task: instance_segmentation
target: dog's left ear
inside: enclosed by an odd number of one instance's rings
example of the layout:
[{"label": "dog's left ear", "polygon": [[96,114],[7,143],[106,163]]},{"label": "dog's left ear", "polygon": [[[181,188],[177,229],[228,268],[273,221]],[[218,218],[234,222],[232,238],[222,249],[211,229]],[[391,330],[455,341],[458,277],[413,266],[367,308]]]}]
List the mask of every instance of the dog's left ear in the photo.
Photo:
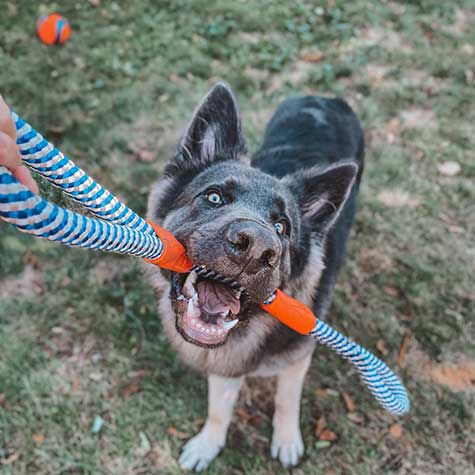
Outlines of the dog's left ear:
[{"label": "dog's left ear", "polygon": [[312,231],[319,233],[326,233],[334,223],[342,209],[350,193],[358,171],[358,165],[353,161],[348,160],[326,168],[314,167],[297,172],[283,179],[299,202],[303,224],[310,227]]},{"label": "dog's left ear", "polygon": [[238,159],[246,150],[241,130],[241,123],[237,103],[231,90],[227,84],[220,82],[213,87],[203,99],[196,110],[184,136],[178,147],[178,155],[174,162],[183,171],[193,170],[198,171],[216,161]]}]

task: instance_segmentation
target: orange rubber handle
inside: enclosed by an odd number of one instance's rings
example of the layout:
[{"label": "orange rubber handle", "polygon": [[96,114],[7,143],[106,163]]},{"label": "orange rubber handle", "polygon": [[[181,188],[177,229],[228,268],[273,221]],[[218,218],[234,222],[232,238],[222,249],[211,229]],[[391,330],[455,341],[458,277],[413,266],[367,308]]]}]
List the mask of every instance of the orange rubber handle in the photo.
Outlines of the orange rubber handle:
[{"label": "orange rubber handle", "polygon": [[268,305],[260,304],[261,308],[268,312],[282,323],[299,333],[304,334],[308,334],[315,326],[317,319],[311,310],[307,306],[286,294],[277,288],[274,300]]},{"label": "orange rubber handle", "polygon": [[166,269],[181,273],[189,272],[192,268],[192,264],[186,254],[186,251],[183,245],[168,231],[151,221],[147,221],[152,227],[157,235],[163,243],[163,251],[159,258],[151,259],[144,258],[145,261],[160,267]]},{"label": "orange rubber handle", "polygon": [[[317,318],[307,306],[278,289],[277,288],[274,300],[268,305],[260,304],[261,308],[276,318],[285,325],[301,334],[307,334],[314,328]],[[163,250],[161,256],[155,259],[144,259],[145,261],[160,267],[166,269],[181,273],[189,272],[193,266],[186,254],[184,246],[169,232],[152,221],[147,221],[152,227],[157,235],[163,243]]]}]

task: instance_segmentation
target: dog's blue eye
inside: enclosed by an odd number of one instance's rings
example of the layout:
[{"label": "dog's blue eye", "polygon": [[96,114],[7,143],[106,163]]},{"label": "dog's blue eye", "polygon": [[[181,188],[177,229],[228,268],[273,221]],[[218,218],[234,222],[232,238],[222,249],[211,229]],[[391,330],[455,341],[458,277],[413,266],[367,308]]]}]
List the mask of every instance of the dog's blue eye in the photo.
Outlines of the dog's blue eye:
[{"label": "dog's blue eye", "polygon": [[285,222],[280,221],[275,223],[274,226],[275,229],[278,234],[282,235],[286,233],[286,226]]},{"label": "dog's blue eye", "polygon": [[207,193],[207,196],[208,201],[215,205],[217,205],[221,203],[222,202],[222,198],[220,194],[218,192],[214,191]]}]

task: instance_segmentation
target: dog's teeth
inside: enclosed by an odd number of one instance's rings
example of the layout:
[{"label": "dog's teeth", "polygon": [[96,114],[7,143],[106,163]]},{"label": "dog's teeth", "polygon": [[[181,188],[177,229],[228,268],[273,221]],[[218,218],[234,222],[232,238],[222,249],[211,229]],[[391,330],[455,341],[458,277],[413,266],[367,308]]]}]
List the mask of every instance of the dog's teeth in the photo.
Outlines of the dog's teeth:
[{"label": "dog's teeth", "polygon": [[228,331],[235,327],[239,321],[239,319],[233,319],[235,320],[227,321],[223,322],[223,328]]},{"label": "dog's teeth", "polygon": [[187,277],[183,286],[183,291],[185,295],[185,296],[189,298],[193,296],[194,293],[196,293],[194,286],[196,282],[197,278],[197,274],[195,271],[191,271]]},{"label": "dog's teeth", "polygon": [[178,296],[177,299],[177,300],[181,302],[181,301],[185,301],[186,299],[186,297],[182,294]]}]

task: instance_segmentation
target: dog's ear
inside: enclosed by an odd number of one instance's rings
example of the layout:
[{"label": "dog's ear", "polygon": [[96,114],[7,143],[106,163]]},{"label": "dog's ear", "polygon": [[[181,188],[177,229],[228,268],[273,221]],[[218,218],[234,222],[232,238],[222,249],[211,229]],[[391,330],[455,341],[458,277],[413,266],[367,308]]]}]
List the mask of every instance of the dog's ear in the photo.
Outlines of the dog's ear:
[{"label": "dog's ear", "polygon": [[220,82],[213,87],[203,99],[196,110],[179,146],[177,155],[167,168],[166,173],[171,176],[184,172],[188,174],[192,172],[199,172],[207,166],[217,161],[232,160],[238,159],[246,150],[241,130],[241,123],[237,104],[231,89],[224,83]]},{"label": "dog's ear", "polygon": [[314,167],[297,172],[283,179],[299,202],[303,224],[318,233],[325,233],[333,224],[338,216],[350,193],[358,171],[358,166],[354,161],[348,160],[325,168],[319,167]]}]

